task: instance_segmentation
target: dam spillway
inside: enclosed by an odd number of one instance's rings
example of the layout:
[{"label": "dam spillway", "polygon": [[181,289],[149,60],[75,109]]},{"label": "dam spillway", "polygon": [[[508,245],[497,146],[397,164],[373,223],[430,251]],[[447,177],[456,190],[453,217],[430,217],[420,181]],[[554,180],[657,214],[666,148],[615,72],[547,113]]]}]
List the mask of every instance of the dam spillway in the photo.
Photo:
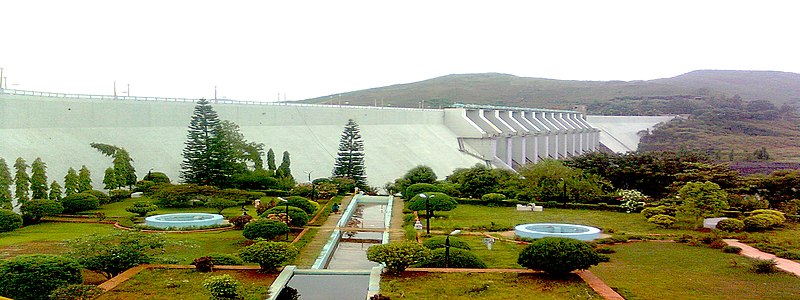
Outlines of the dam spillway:
[{"label": "dam spillway", "polygon": [[[424,109],[335,105],[320,105],[209,100],[222,119],[237,123],[246,140],[264,144],[266,149],[273,148],[278,160],[283,151],[290,152],[292,175],[302,183],[310,171],[313,178],[330,176],[342,130],[349,118],[358,122],[364,142],[366,174],[370,185],[379,187],[401,176],[409,169],[418,165],[428,165],[442,178],[456,169],[473,166],[477,163],[509,168],[547,158],[561,159],[596,150],[599,144],[599,131],[584,120],[584,115],[574,111],[476,106],[465,105],[442,109]],[[40,156],[48,167],[48,179],[61,182],[69,166],[78,169],[84,164],[91,170],[94,187],[101,187],[103,171],[112,165],[110,159],[88,145],[93,142],[111,144],[126,148],[134,160],[133,164],[140,178],[150,170],[165,172],[173,181],[178,181],[187,129],[196,99],[63,94],[5,89],[0,91],[0,155],[10,166],[17,157],[24,157],[29,163]]]}]

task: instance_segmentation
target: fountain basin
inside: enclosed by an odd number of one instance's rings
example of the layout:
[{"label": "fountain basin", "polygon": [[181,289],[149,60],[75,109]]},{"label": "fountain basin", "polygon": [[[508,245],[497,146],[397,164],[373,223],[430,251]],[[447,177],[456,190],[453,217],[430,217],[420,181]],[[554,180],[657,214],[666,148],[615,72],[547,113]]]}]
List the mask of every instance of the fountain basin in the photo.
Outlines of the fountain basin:
[{"label": "fountain basin", "polygon": [[145,218],[145,225],[160,228],[178,228],[199,227],[217,225],[222,224],[224,219],[222,215],[205,213],[175,213],[173,214],[165,214],[152,216]]},{"label": "fountain basin", "polygon": [[520,237],[529,238],[541,238],[550,236],[571,238],[586,241],[593,240],[600,237],[600,229],[594,227],[572,224],[546,223],[532,223],[528,224],[523,224],[515,226],[515,234]]}]

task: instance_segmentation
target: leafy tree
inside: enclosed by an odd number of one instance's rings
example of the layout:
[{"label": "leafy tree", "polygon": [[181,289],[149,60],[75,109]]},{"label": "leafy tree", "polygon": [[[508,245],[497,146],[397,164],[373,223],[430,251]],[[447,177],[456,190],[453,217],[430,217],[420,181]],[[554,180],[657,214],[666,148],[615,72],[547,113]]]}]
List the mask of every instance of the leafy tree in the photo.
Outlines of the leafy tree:
[{"label": "leafy tree", "polygon": [[248,162],[253,165],[253,170],[263,170],[263,162],[262,158],[264,145],[262,143],[248,142],[240,132],[238,125],[230,121],[223,120],[220,124],[224,139],[223,143],[233,149],[233,160],[236,169],[236,173],[241,173],[248,170]]},{"label": "leafy tree", "polygon": [[230,207],[236,206],[238,203],[235,201],[226,198],[218,197],[211,197],[211,198],[206,201],[205,201],[204,205],[209,208],[212,208],[216,210],[218,214],[221,214],[223,209]]},{"label": "leafy tree", "polygon": [[41,220],[42,217],[47,216],[58,214],[63,211],[63,207],[60,202],[57,202],[53,200],[37,199],[33,199],[26,202],[21,205],[20,209],[23,218],[26,222],[37,223]]},{"label": "leafy tree", "polygon": [[60,184],[56,181],[54,179],[50,185],[49,197],[48,197],[50,200],[59,201],[62,199],[62,188]]},{"label": "leafy tree", "polygon": [[383,263],[386,267],[389,274],[398,275],[410,266],[425,261],[430,255],[432,251],[424,246],[415,242],[403,242],[401,243],[394,243],[375,245],[368,248],[367,253],[367,259],[374,262]]},{"label": "leafy tree", "polygon": [[225,136],[221,127],[221,122],[217,114],[207,100],[201,98],[195,107],[188,129],[187,139],[183,153],[184,159],[181,164],[181,178],[187,183],[224,187],[228,185],[229,181],[235,172],[235,160],[233,148],[224,144]]},{"label": "leafy tree", "polygon": [[679,209],[686,214],[695,217],[697,223],[699,223],[701,217],[714,216],[718,214],[723,210],[728,208],[727,198],[728,194],[724,191],[715,183],[707,181],[705,182],[689,182],[680,189],[678,193],[682,204]]},{"label": "leafy tree", "polygon": [[[90,146],[96,149],[105,155],[113,158],[113,176],[107,169],[105,174],[103,183],[106,184],[106,189],[115,189],[124,186],[132,187],[136,183],[137,179],[135,172],[135,169],[132,164],[133,160],[125,149],[118,146],[99,143],[91,143]],[[109,185],[105,182],[112,183],[114,185]]]},{"label": "leafy tree", "polygon": [[113,168],[111,167],[110,167],[105,170],[103,180],[104,188],[110,190],[119,188],[120,186],[117,182],[117,175]]},{"label": "leafy tree", "polygon": [[62,286],[81,283],[83,279],[80,266],[75,260],[61,256],[41,254],[22,255],[0,263],[0,295],[17,299],[46,300],[52,291]]},{"label": "leafy tree", "polygon": [[11,190],[10,188],[13,181],[7,164],[4,158],[0,158],[0,208],[4,208],[11,209],[12,197]]},{"label": "leafy tree", "polygon": [[[457,202],[447,195],[442,193],[436,192],[430,192],[426,193],[428,206],[432,217],[435,211],[449,211],[456,208]],[[416,194],[411,200],[408,205],[408,209],[418,211],[426,211],[426,199]]]},{"label": "leafy tree", "polygon": [[240,250],[238,255],[246,262],[258,263],[263,272],[274,272],[276,268],[292,260],[297,256],[299,252],[291,243],[280,242],[259,241]]},{"label": "leafy tree", "polygon": [[29,188],[30,178],[27,173],[28,164],[26,162],[23,158],[19,157],[15,162],[14,167],[16,171],[14,179],[16,189],[15,190],[15,198],[19,204],[23,204],[29,200]]},{"label": "leafy tree", "polygon": [[78,260],[84,268],[100,273],[109,279],[132,267],[152,262],[156,254],[161,252],[166,244],[165,239],[162,234],[147,234],[131,231],[120,231],[109,234],[95,234],[74,240],[69,243],[72,249],[68,254]]},{"label": "leafy tree", "polygon": [[31,186],[30,187],[32,194],[33,199],[48,199],[48,189],[46,171],[46,165],[38,156],[31,166],[32,172],[30,179]]},{"label": "leafy tree", "polygon": [[408,187],[414,184],[421,183],[435,184],[437,180],[437,176],[431,167],[420,165],[413,168],[406,172],[404,176],[394,181],[394,186],[391,187],[392,190],[396,192],[405,192]]},{"label": "leafy tree", "polygon": [[272,171],[276,171],[275,154],[272,148],[270,148],[267,153],[267,157],[268,169]]},{"label": "leafy tree", "polygon": [[293,178],[292,173],[290,167],[291,163],[290,159],[290,155],[288,151],[284,151],[283,153],[282,162],[278,168],[276,172],[277,177],[288,178]]},{"label": "leafy tree", "polygon": [[462,196],[476,199],[481,197],[482,195],[496,191],[499,187],[498,179],[488,166],[480,164],[477,164],[470,168],[460,168],[455,170],[451,175],[447,177],[447,180],[460,186],[458,189]]},{"label": "leafy tree", "polygon": [[92,190],[93,188],[92,183],[91,174],[88,168],[84,165],[83,165],[79,171],[78,174],[78,192],[82,192]]},{"label": "leafy tree", "polygon": [[574,270],[583,270],[600,263],[600,257],[593,247],[586,242],[570,238],[554,237],[544,237],[533,242],[523,249],[518,258],[518,264],[526,268],[534,270],[540,270],[552,275],[561,276],[565,275]]},{"label": "leafy tree", "polygon": [[358,187],[364,189],[368,189],[365,172],[364,157],[364,146],[358,125],[354,120],[349,119],[343,130],[340,141],[337,156],[332,174],[332,177],[345,177],[353,179]]},{"label": "leafy tree", "polygon": [[71,166],[64,178],[65,182],[64,189],[65,197],[75,193],[78,193],[79,185],[79,178],[77,172]]},{"label": "leafy tree", "polygon": [[[523,189],[521,192],[535,199],[556,201],[558,199],[565,201],[571,200],[575,202],[595,202],[603,196],[612,190],[611,185],[598,175],[588,174],[579,169],[570,168],[559,161],[553,160],[544,160],[535,164],[528,164],[522,167],[519,172],[522,177]],[[565,189],[567,199],[563,199]]]}]

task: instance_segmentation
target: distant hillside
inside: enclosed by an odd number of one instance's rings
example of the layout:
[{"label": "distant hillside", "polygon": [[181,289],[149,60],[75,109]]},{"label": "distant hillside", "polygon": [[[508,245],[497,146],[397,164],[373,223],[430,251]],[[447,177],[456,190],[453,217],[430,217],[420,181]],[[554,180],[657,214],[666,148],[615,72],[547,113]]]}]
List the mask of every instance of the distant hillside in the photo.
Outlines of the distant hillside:
[{"label": "distant hillside", "polygon": [[768,71],[694,71],[689,73],[671,78],[643,81],[580,81],[519,77],[513,75],[493,73],[449,75],[418,82],[349,92],[300,101],[308,103],[317,103],[406,107],[418,107],[423,103],[428,108],[436,108],[454,103],[464,103],[546,108],[568,108],[580,104],[590,104],[614,99],[659,98],[668,98],[676,96],[700,96],[739,95],[746,100],[768,100],[776,104],[789,103],[800,104],[800,74]]}]

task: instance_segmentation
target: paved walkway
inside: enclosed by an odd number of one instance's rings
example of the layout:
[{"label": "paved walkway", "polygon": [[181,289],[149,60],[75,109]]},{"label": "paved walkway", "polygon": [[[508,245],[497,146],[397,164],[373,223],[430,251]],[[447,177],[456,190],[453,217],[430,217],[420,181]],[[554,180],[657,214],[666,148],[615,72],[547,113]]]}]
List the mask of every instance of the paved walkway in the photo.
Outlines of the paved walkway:
[{"label": "paved walkway", "polygon": [[777,257],[775,255],[763,252],[755,248],[740,242],[735,239],[723,239],[728,245],[740,247],[742,250],[739,254],[751,258],[768,260],[773,259],[777,262],[777,268],[789,273],[793,274],[796,276],[800,276],[800,263],[790,260]]},{"label": "paved walkway", "polygon": [[331,213],[328,218],[322,226],[316,227],[318,231],[314,237],[305,247],[300,257],[296,262],[298,268],[310,268],[314,263],[316,259],[320,254],[323,247],[327,242],[340,219],[342,215],[342,211],[347,207],[352,199],[352,196],[346,196],[342,198],[339,213],[335,214]]},{"label": "paved walkway", "polygon": [[403,227],[403,221],[404,215],[403,211],[404,207],[404,202],[402,198],[398,197],[394,197],[393,200],[392,215],[391,220],[389,226],[389,238],[390,242],[406,241],[405,233],[405,229]]}]

